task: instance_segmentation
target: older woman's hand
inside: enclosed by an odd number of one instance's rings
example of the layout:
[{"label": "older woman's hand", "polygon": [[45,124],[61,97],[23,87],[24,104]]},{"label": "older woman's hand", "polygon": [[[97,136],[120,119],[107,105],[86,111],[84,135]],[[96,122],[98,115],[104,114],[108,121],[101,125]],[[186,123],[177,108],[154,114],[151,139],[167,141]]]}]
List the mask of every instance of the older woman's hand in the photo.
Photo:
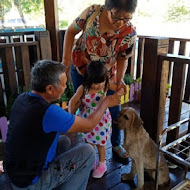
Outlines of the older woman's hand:
[{"label": "older woman's hand", "polygon": [[127,90],[126,85],[122,79],[118,85],[117,83],[117,92],[119,89],[123,89],[123,91],[124,91],[122,95],[123,95],[127,93]]},{"label": "older woman's hand", "polygon": [[121,103],[121,95],[116,93],[115,93],[112,95],[107,96],[102,100],[106,102],[107,106],[108,107],[112,107],[118,105],[122,104]]}]

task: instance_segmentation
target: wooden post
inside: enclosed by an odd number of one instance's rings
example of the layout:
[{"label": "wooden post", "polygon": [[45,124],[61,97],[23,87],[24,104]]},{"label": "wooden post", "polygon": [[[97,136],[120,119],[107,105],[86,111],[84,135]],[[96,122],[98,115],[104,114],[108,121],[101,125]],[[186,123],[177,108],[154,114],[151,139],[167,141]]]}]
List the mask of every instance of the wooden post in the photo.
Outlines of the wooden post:
[{"label": "wooden post", "polygon": [[145,39],[140,37],[139,36],[138,47],[138,52],[137,61],[137,65],[136,78],[142,77],[142,70],[143,62],[144,48],[144,43]]},{"label": "wooden post", "polygon": [[48,31],[37,31],[39,32],[34,32],[36,41],[40,42],[39,43],[41,55],[41,59],[52,59],[52,53],[51,49],[50,36]]},{"label": "wooden post", "polygon": [[166,91],[166,87],[168,70],[167,66],[162,64],[162,60],[160,60],[158,55],[161,53],[167,53],[168,51],[169,40],[166,38],[146,38],[145,40],[144,53],[144,58],[142,83],[141,104],[141,108],[140,113],[141,117],[144,122],[144,126],[147,131],[150,135],[151,138],[155,141],[157,141],[158,134],[163,121],[164,109],[165,105],[164,98],[166,98],[166,94],[165,93],[163,98],[164,88]]},{"label": "wooden post", "polygon": [[184,101],[188,103],[190,103],[190,66],[189,64],[188,69],[186,83],[185,92],[184,97]]},{"label": "wooden post", "polygon": [[59,39],[60,53],[60,60],[62,60],[63,51],[63,47],[64,37],[66,30],[60,30],[59,33]]},{"label": "wooden post", "polygon": [[[169,41],[169,46],[168,53],[173,54],[174,52],[174,41],[175,40],[171,39]],[[169,62],[169,68],[168,81],[169,85],[170,84],[172,75],[171,76],[172,68],[172,62]]]},{"label": "wooden post", "polygon": [[47,0],[49,1],[44,1],[45,15],[46,24],[46,28],[50,33],[50,37],[52,53],[52,59],[56,61],[60,61],[60,57],[59,40],[59,33],[58,35],[59,29],[58,11],[57,4],[57,0]]},{"label": "wooden post", "polygon": [[[173,74],[172,82],[171,95],[169,111],[169,114],[168,125],[170,125],[180,121],[181,111],[182,102],[183,96],[184,85],[185,75],[185,71],[186,65],[182,63],[175,63],[174,61]],[[166,143],[168,143],[167,144],[177,139],[179,134],[179,128],[178,128],[168,132]],[[180,41],[179,55],[183,55],[185,54],[186,46],[186,42],[184,41]]]},{"label": "wooden post", "polygon": [[4,79],[5,86],[6,90],[6,94],[8,99],[8,101],[11,96],[12,95],[16,95],[17,93],[17,84],[16,79],[15,68],[13,54],[12,47],[8,47],[4,48],[4,49],[0,47],[1,51],[0,50],[0,55],[2,63],[2,64]]}]

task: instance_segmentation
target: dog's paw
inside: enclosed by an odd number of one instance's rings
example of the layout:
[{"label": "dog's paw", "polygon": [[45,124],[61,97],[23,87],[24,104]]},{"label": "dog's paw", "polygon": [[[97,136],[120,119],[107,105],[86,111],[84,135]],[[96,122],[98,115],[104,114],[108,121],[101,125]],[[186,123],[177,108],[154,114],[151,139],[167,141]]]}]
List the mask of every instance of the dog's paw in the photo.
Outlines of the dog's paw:
[{"label": "dog's paw", "polygon": [[121,175],[121,179],[122,181],[133,180],[134,178],[134,176],[129,175],[131,174],[124,173]]}]

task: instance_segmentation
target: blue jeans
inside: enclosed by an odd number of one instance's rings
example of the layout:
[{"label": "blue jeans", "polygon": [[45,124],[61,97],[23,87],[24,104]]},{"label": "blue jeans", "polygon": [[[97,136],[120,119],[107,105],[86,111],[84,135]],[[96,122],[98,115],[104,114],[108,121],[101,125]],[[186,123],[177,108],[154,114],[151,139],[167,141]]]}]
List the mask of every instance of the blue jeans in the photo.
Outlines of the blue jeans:
[{"label": "blue jeans", "polygon": [[[113,147],[117,146],[121,144],[121,130],[118,129],[116,123],[115,125],[112,121],[112,131],[111,142]],[[79,74],[78,73],[75,67],[71,64],[71,75],[74,88],[74,89],[76,93],[77,88],[83,83],[83,76]],[[121,112],[121,106],[119,105],[120,106],[116,106],[109,108],[111,114],[112,120],[115,120],[119,115],[120,110]],[[112,95],[114,92],[115,91],[109,90],[108,89],[107,95]]]},{"label": "blue jeans", "polygon": [[62,136],[58,143],[56,155],[57,156],[54,160],[49,166],[47,170],[45,170],[39,179],[35,184],[31,185],[26,188],[19,188],[12,184],[12,186],[13,190],[68,190],[82,190],[86,189],[87,184],[90,173],[91,170],[95,159],[95,153],[94,149],[91,145],[87,144],[81,145],[66,151],[69,148],[70,144],[70,140],[67,136]]}]

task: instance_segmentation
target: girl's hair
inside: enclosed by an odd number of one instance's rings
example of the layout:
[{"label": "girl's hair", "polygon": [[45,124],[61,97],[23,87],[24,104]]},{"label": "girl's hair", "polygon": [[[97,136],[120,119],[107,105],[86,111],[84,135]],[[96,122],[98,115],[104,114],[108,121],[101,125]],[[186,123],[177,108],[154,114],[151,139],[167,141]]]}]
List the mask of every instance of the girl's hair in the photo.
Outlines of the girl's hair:
[{"label": "girl's hair", "polygon": [[104,92],[106,91],[108,84],[108,79],[107,70],[105,66],[102,62],[96,61],[92,61],[88,66],[86,69],[84,76],[83,83],[84,88],[85,90],[89,90],[92,84],[95,83],[101,83],[105,81],[105,85]]},{"label": "girl's hair", "polygon": [[137,0],[105,0],[105,9],[108,10],[114,9],[128,11],[126,12],[134,13],[137,6]]}]

